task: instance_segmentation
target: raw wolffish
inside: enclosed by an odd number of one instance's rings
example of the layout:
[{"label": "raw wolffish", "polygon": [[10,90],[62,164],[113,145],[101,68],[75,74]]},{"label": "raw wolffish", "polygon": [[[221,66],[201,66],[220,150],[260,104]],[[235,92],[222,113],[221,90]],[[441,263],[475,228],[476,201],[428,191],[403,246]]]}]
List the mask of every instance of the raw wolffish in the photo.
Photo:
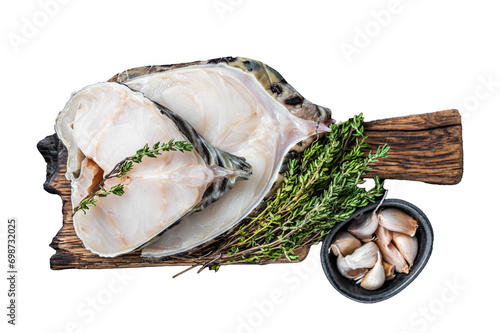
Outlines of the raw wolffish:
[{"label": "raw wolffish", "polygon": [[260,209],[264,200],[280,183],[282,168],[287,159],[294,158],[314,140],[317,134],[328,131],[327,125],[332,122],[330,110],[311,103],[294,90],[275,70],[258,61],[242,58],[221,58],[214,60],[167,66],[150,66],[137,68],[122,72],[111,79],[143,93],[152,100],[167,107],[183,117],[208,141],[215,147],[244,158],[253,168],[253,175],[246,182],[238,182],[232,190],[204,210],[183,218],[182,222],[166,231],[160,238],[143,249],[142,254],[147,257],[159,257],[184,253],[210,241],[230,230]]},{"label": "raw wolffish", "polygon": [[145,158],[123,177],[106,180],[103,187],[110,188],[119,183],[124,184],[125,194],[120,197],[112,195],[98,199],[97,205],[85,213],[77,211],[73,217],[74,229],[88,250],[105,257],[112,257],[135,250],[151,242],[167,229],[190,214],[203,209],[218,199],[234,185],[236,180],[250,178],[251,166],[240,158],[212,147],[185,121],[167,108],[148,99],[142,93],[133,91],[124,85],[116,83],[99,83],[85,88],[73,94],[56,121],[56,132],[68,150],[67,178],[71,180],[72,192],[71,196],[73,208],[123,159],[134,154],[147,143],[151,146],[158,142],[187,140],[194,146],[194,151],[178,152],[165,152],[156,158]]}]

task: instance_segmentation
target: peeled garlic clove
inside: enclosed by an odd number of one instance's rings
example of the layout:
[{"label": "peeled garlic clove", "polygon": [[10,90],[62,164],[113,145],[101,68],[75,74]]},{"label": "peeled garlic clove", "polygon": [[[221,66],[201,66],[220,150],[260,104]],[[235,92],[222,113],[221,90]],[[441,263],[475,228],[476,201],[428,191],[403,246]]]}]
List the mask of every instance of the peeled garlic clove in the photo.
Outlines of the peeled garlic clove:
[{"label": "peeled garlic clove", "polygon": [[345,231],[341,231],[335,236],[333,240],[331,249],[334,255],[337,256],[339,255],[339,251],[344,256],[349,255],[353,253],[355,249],[359,248],[361,245],[361,241],[359,240],[351,234]]},{"label": "peeled garlic clove", "polygon": [[375,290],[379,288],[384,284],[385,280],[385,273],[381,257],[380,252],[377,252],[377,260],[375,264],[372,269],[368,271],[364,278],[362,279],[360,284],[364,289],[371,290]]},{"label": "peeled garlic clove", "polygon": [[348,228],[348,232],[349,232],[356,237],[364,241],[368,241],[371,240],[373,234],[377,228],[378,224],[378,216],[375,212],[368,214],[363,214],[359,217],[354,219],[350,224]]},{"label": "peeled garlic clove", "polygon": [[413,238],[405,234],[399,233],[394,233],[393,238],[393,242],[399,251],[407,262],[410,268],[412,267],[418,251],[418,240],[415,235]]},{"label": "peeled garlic clove", "polygon": [[393,232],[385,228],[381,225],[378,225],[377,229],[376,229],[375,233],[378,239],[380,240],[381,244],[385,245],[389,244],[392,240],[393,236]]},{"label": "peeled garlic clove", "polygon": [[410,216],[406,213],[398,209],[394,208],[387,208],[378,213],[379,220],[379,224],[385,228],[392,231],[406,234],[410,236],[414,236],[418,225],[417,221]]},{"label": "peeled garlic clove", "polygon": [[[340,274],[345,277],[351,279],[358,279],[364,276],[368,270],[365,268],[351,269],[347,264],[345,258],[342,254],[338,248],[337,247],[337,251],[339,254],[337,258],[337,268]],[[332,245],[332,248],[336,247],[336,245]]]},{"label": "peeled garlic clove", "polygon": [[352,254],[345,257],[346,262],[348,266],[352,269],[363,268],[372,268],[375,264],[377,260],[377,254],[379,250],[376,244],[372,242],[364,244],[360,247],[355,250]]},{"label": "peeled garlic clove", "polygon": [[409,273],[409,267],[406,261],[402,255],[399,251],[394,245],[395,244],[390,243],[386,245],[381,244],[377,238],[376,242],[379,248],[383,258],[383,260],[390,264],[394,265],[395,271],[399,273]]},{"label": "peeled garlic clove", "polygon": [[390,280],[394,278],[395,276],[395,266],[384,261],[382,261],[382,264],[384,268],[385,278],[386,280]]}]

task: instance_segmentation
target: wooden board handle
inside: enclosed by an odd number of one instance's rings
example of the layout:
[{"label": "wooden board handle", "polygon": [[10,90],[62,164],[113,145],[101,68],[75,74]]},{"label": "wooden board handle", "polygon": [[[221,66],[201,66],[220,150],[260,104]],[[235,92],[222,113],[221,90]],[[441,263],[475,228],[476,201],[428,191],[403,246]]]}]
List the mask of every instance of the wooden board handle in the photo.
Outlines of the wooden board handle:
[{"label": "wooden board handle", "polygon": [[376,150],[379,145],[388,144],[391,149],[386,157],[373,164],[371,169],[366,175],[369,179],[378,176],[383,179],[394,179],[420,181],[433,184],[449,185],[458,184],[462,178],[463,170],[463,154],[461,116],[456,109],[444,111],[371,121],[364,124],[368,147],[365,151]]}]

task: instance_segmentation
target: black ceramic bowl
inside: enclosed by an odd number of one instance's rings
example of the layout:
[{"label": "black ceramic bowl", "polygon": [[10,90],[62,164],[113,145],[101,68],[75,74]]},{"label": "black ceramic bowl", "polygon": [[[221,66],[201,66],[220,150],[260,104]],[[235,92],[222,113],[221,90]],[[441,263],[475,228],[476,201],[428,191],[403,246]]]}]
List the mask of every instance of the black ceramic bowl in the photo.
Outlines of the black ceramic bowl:
[{"label": "black ceramic bowl", "polygon": [[321,250],[321,261],[323,269],[329,281],[340,293],[349,298],[356,301],[366,303],[373,303],[385,300],[397,294],[412,282],[424,268],[431,254],[433,245],[433,231],[430,223],[428,219],[422,211],[411,203],[397,199],[385,199],[380,207],[392,207],[400,209],[414,218],[418,223],[418,227],[416,233],[419,245],[418,252],[414,264],[410,269],[409,274],[397,273],[395,278],[385,282],[381,288],[371,291],[364,289],[353,281],[342,276],[337,269],[336,261],[337,257],[333,255],[329,249],[333,239],[337,232],[348,229],[346,228],[354,218],[364,213],[372,211],[376,208],[379,202],[373,203],[359,209],[348,219],[342,222],[337,223],[330,233],[324,238]]}]

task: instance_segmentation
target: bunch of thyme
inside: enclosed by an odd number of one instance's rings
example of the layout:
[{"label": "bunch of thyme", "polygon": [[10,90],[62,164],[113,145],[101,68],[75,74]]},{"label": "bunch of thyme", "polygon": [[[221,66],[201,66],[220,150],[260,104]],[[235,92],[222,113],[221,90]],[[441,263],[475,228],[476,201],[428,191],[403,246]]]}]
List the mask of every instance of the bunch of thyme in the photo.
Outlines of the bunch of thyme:
[{"label": "bunch of thyme", "polygon": [[300,160],[291,160],[288,164],[288,171],[281,186],[273,200],[269,201],[266,208],[257,216],[242,223],[238,230],[225,238],[213,248],[206,249],[206,253],[193,259],[193,268],[201,265],[200,271],[206,267],[217,271],[221,265],[236,263],[264,263],[276,260],[284,256],[292,262],[300,257],[293,251],[303,247],[320,242],[329,232],[337,222],[347,219],[356,209],[374,201],[384,193],[383,183],[376,176],[374,188],[367,190],[359,186],[365,182],[362,177],[370,168],[370,164],[385,156],[390,148],[386,145],[378,148],[376,152],[365,155],[362,149],[367,147],[363,130],[363,115],[361,114],[345,122],[331,125],[329,134],[319,139],[304,152]]},{"label": "bunch of thyme", "polygon": [[142,149],[137,150],[136,154],[126,158],[118,163],[103,179],[94,190],[89,193],[73,210],[73,216],[77,211],[82,210],[84,214],[92,207],[95,207],[97,201],[97,197],[105,197],[111,194],[122,196],[124,193],[124,185],[120,183],[120,184],[110,187],[109,191],[104,188],[105,181],[112,178],[120,178],[124,176],[133,169],[133,165],[136,164],[141,163],[143,158],[146,157],[155,158],[164,152],[173,151],[177,151],[181,152],[193,150],[193,146],[189,143],[185,141],[175,141],[172,138],[169,142],[160,144],[160,142],[155,143],[151,148],[147,143]]}]

